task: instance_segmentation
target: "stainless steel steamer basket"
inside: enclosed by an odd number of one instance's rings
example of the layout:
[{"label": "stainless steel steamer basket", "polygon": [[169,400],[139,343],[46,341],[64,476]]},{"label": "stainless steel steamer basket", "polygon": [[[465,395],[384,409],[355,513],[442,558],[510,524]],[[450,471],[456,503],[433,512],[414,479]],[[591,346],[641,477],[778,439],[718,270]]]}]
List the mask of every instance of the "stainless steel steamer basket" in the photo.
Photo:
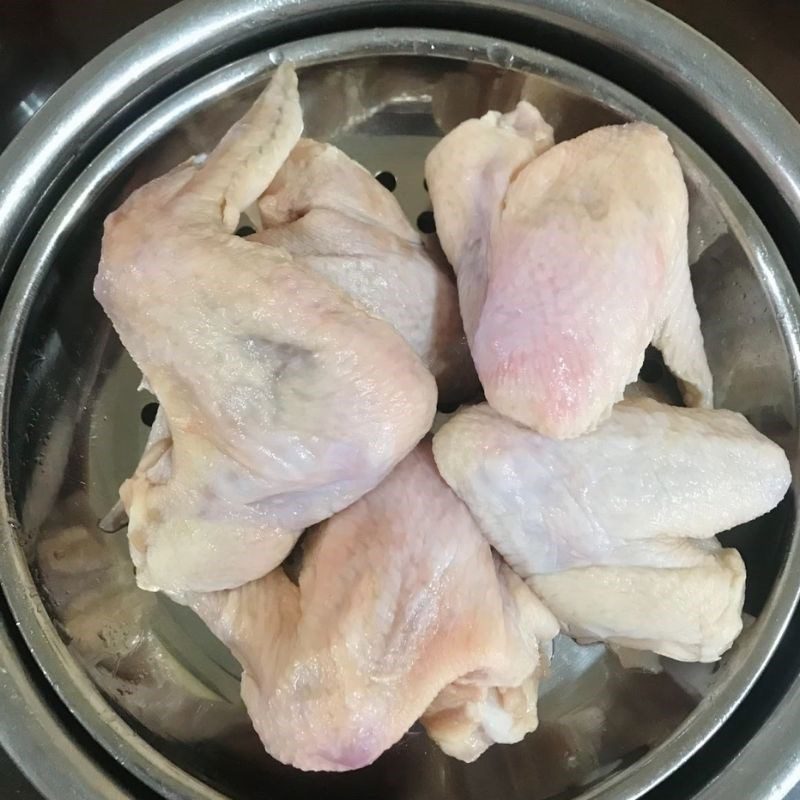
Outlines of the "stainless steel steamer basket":
[{"label": "stainless steel steamer basket", "polygon": [[[541,103],[551,102],[563,135],[619,115],[650,118],[667,129],[684,154],[684,166],[694,190],[697,229],[705,235],[694,239],[706,267],[697,290],[716,378],[724,377],[725,404],[742,408],[794,453],[796,436],[797,296],[778,253],[756,217],[730,182],[692,142],[634,97],[574,65],[513,44],[445,32],[391,30],[316,38],[286,46],[223,69],[175,94],[122,134],[77,180],[53,211],[24,260],[3,313],[4,406],[25,381],[19,371],[48,361],[44,350],[31,360],[32,319],[42,326],[41,305],[53,290],[84,303],[99,214],[120,184],[119,172],[144,149],[162,165],[205,140],[205,145],[236,114],[243,92],[282,56],[309,66],[307,82],[319,95],[309,114],[310,133],[334,138],[376,170],[390,166],[404,183],[417,182],[400,200],[414,214],[423,207],[419,162],[437,129],[430,117],[444,127],[481,110],[480,103],[507,104],[522,90]],[[5,529],[8,556],[1,565],[4,588],[32,652],[71,709],[96,738],[129,769],[169,797],[223,797],[143,740],[104,700],[64,646],[40,597],[41,573],[33,581],[27,566],[36,543],[25,539],[32,526],[20,528],[16,518],[23,515],[12,487],[9,497],[12,524]],[[762,576],[771,592],[761,615],[714,679],[713,689],[689,718],[665,742],[632,765],[582,793],[581,797],[635,797],[662,779],[714,732],[747,690],[776,645],[788,619],[800,585],[792,515],[788,508],[781,533],[770,534],[782,544]],[[127,460],[135,458],[136,431],[123,423],[103,427],[102,416],[130,419],[136,408],[125,366],[108,368],[108,349],[84,344],[96,359],[75,366],[84,386],[59,400],[69,418],[47,420],[51,440],[48,455],[76,439],[77,416],[90,420],[89,438],[103,431],[128,438]],[[13,403],[5,427],[5,451],[10,456],[24,452],[24,433]],[[80,247],[67,252],[84,256],[73,271],[63,262],[65,244],[87,232]],[[736,338],[741,326],[730,314],[750,315],[757,334]],[[352,101],[325,113],[314,112],[338,92]],[[157,139],[181,122],[183,135],[156,149]],[[59,472],[67,465],[47,461],[42,472],[60,484]],[[82,456],[86,462],[111,454],[92,444]],[[719,281],[739,280],[735,293],[720,295]],[[403,81],[380,81],[390,63]],[[446,786],[450,796],[460,786],[469,797],[464,776]],[[121,464],[108,465],[108,487],[116,482]],[[202,128],[188,120],[199,109],[206,109]],[[748,369],[726,362],[734,348]],[[526,82],[514,75],[518,71],[547,77]],[[112,392],[95,392],[98,372]],[[137,183],[147,178],[141,168],[126,176]],[[477,88],[480,102],[476,108],[468,105]],[[8,460],[7,476],[21,469]],[[754,397],[754,387],[769,391]]]}]

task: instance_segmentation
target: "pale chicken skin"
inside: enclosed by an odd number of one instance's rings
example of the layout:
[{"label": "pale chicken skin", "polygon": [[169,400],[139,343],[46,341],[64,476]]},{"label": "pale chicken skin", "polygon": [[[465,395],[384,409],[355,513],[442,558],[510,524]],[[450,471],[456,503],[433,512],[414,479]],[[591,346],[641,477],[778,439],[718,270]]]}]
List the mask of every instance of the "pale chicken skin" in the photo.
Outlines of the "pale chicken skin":
[{"label": "pale chicken skin", "polygon": [[438,381],[440,399],[448,404],[472,399],[480,389],[462,326],[455,282],[446,265],[437,264],[423,246],[419,233],[409,224],[395,197],[364,168],[334,146],[303,138],[296,146],[258,203],[264,228],[251,239],[284,248],[316,272],[330,280],[373,315],[390,323],[417,353]]},{"label": "pale chicken skin", "polygon": [[129,519],[129,541],[140,587],[174,593],[228,589],[265,575],[283,560],[302,530],[345,507],[378,484],[429,430],[436,406],[436,382],[415,353],[389,324],[366,313],[339,289],[284,250],[235,237],[241,212],[260,197],[297,143],[303,127],[295,73],[289,66],[278,69],[268,88],[205,160],[197,159],[139,189],[106,222],[95,293],[159,401],[170,438],[156,440],[121,493]]},{"label": "pale chicken skin", "polygon": [[428,440],[422,442],[378,488],[312,531],[305,545],[298,585],[293,584],[282,569],[238,589],[195,597],[189,603],[243,664],[242,696],[266,750],[280,760],[306,770],[350,770],[369,764],[404,735],[420,716],[430,734],[449,754],[472,761],[494,741],[516,741],[537,726],[536,687],[559,625],[532,592],[491,550],[465,506],[438,476]]},{"label": "pale chicken skin", "polygon": [[687,404],[711,407],[712,385],[690,281],[687,251],[688,199],[682,171],[666,136],[651,124],[637,123],[599,128],[554,146],[539,113],[524,101],[510,114],[491,112],[479,120],[469,120],[447,135],[427,157],[426,172],[440,241],[456,272],[465,327],[486,399],[493,408],[543,434],[558,438],[573,438],[597,427],[638,374],[647,344],[654,343],[681,384]]},{"label": "pale chicken skin", "polygon": [[740,630],[745,571],[737,551],[721,549],[713,537],[721,531],[765,514],[783,498],[791,480],[789,464],[781,448],[756,431],[742,416],[731,411],[676,408],[646,398],[621,402],[594,432],[569,441],[550,439],[498,414],[486,404],[463,409],[438,431],[434,441],[435,460],[443,477],[469,507],[485,535],[517,573],[527,580],[571,635],[651,650],[683,660],[713,660],[728,648]]}]

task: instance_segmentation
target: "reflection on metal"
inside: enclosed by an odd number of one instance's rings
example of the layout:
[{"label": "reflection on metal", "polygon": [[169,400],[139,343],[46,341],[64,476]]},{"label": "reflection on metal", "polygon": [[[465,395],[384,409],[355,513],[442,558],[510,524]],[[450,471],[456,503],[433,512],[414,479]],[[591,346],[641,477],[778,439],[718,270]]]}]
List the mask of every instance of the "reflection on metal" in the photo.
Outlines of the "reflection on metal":
[{"label": "reflection on metal", "polygon": [[39,110],[46,100],[47,96],[41,96],[34,92],[30,92],[24,99],[19,102],[18,107],[21,113],[28,118],[30,118]]}]

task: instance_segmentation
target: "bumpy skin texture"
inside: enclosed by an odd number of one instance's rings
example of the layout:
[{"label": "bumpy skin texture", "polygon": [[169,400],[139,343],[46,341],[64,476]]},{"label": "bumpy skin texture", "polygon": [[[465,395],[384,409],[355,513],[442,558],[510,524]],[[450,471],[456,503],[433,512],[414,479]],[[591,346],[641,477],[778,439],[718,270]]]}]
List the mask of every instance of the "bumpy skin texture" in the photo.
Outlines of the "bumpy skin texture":
[{"label": "bumpy skin texture", "polygon": [[392,326],[368,314],[340,290],[283,249],[243,240],[233,235],[242,211],[261,195],[297,143],[303,126],[294,70],[282,66],[251,110],[232,128],[206,160],[187,164],[139,189],[107,220],[95,293],[159,401],[170,437],[154,441],[133,477],[120,490],[129,518],[129,541],[140,587],[177,593],[231,588],[264,575],[281,562],[302,530],[345,507],[376,485],[416,444],[430,427],[436,404],[436,381]]},{"label": "bumpy skin texture", "polygon": [[536,686],[552,639],[559,627],[554,619],[519,578],[491,550],[468,511],[437,474],[428,439],[422,442],[379,487],[314,530],[305,545],[298,585],[292,583],[282,569],[238,589],[194,597],[189,603],[235,654],[244,668],[242,695],[267,751],[280,760],[306,770],[349,770],[369,764],[398,740],[420,716],[432,736],[452,755],[472,761],[494,741],[517,741],[536,726]]},{"label": "bumpy skin texture", "polygon": [[370,313],[390,323],[412,347],[437,379],[441,399],[450,404],[474,398],[479,386],[461,321],[455,282],[447,267],[436,263],[423,246],[420,235],[411,227],[394,196],[360,165],[333,146],[305,139],[298,143],[258,203],[264,228],[251,239],[283,248],[343,290]]},{"label": "bumpy skin texture", "polygon": [[603,127],[553,146],[548,126],[525,101],[512,113],[467,121],[446,136],[428,156],[426,173],[442,247],[456,269],[464,326],[487,401],[500,412],[544,434],[558,438],[573,438],[597,426],[641,369],[645,347],[652,342],[662,350],[665,361],[681,383],[688,405],[711,406],[712,386],[690,282],[687,252],[688,198],[681,170],[666,136],[653,126],[642,123]]},{"label": "bumpy skin texture", "polygon": [[781,448],[757,432],[741,415],[729,411],[675,408],[647,398],[622,402],[594,432],[569,441],[548,438],[502,416],[485,404],[464,409],[438,431],[433,451],[442,476],[469,507],[485,535],[517,573],[527,580],[572,635],[654,650],[684,660],[710,660],[719,656],[739,633],[745,569],[737,552],[720,549],[714,534],[764,514],[782,499],[791,481],[789,464]]}]

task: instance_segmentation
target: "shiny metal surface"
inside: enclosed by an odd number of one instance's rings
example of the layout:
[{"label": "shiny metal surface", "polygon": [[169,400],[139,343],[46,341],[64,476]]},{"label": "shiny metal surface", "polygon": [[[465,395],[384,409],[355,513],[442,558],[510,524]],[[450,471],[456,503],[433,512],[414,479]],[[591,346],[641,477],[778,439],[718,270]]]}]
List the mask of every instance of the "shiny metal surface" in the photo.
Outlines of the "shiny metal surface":
[{"label": "shiny metal surface", "polygon": [[[310,66],[302,74],[309,133],[337,141],[376,170],[390,168],[412,189],[402,197],[412,217],[422,207],[421,162],[437,132],[489,107],[507,107],[521,95],[534,99],[553,120],[561,137],[628,115],[655,119],[681,148],[693,198],[693,230],[698,300],[722,403],[748,413],[756,424],[795,451],[796,296],[777,252],[740,196],[699,149],[639,101],[586,72],[526,48],[464,35],[398,30],[313,39],[236,64],[178,93],[130,128],[84,172],[57,207],[26,258],[4,312],[2,365],[14,379],[8,428],[10,496],[16,508],[7,542],[12,557],[2,564],[4,584],[25,635],[45,671],[78,717],[116,757],[145,780],[174,796],[221,797],[202,780],[220,785],[229,796],[253,797],[253,788],[270,785],[276,797],[324,787],[331,794],[359,791],[396,797],[484,795],[489,787],[507,797],[544,797],[558,791],[581,797],[636,797],[690,755],[722,722],[770,656],[796,596],[798,581],[791,515],[776,514],[764,525],[737,533],[754,578],[748,609],[760,616],[715,676],[698,709],[682,721],[700,693],[690,688],[712,677],[668,666],[660,677],[622,672],[603,650],[559,647],[571,679],[544,692],[541,731],[516,748],[496,748],[471,768],[448,761],[414,734],[371,770],[337,779],[302,776],[266,761],[246,732],[231,686],[235,673],[208,636],[166,604],[134,589],[123,546],[95,532],[94,523],[137,458],[144,430],[137,420],[136,378],[88,291],[96,263],[100,221],[126,191],[213,141],[242,108],[267,69],[282,57]],[[93,688],[92,679],[145,727],[128,726]],[[641,756],[634,766],[581,793],[581,789]],[[741,337],[740,314],[752,317],[750,337]],[[775,546],[771,559],[762,543],[768,535]],[[190,731],[186,718],[211,724]],[[68,648],[50,622],[54,615]],[[146,156],[129,167],[131,159],[146,150]],[[91,679],[74,665],[82,660]],[[197,737],[214,746],[198,749]],[[546,76],[529,78],[509,69]]]}]

